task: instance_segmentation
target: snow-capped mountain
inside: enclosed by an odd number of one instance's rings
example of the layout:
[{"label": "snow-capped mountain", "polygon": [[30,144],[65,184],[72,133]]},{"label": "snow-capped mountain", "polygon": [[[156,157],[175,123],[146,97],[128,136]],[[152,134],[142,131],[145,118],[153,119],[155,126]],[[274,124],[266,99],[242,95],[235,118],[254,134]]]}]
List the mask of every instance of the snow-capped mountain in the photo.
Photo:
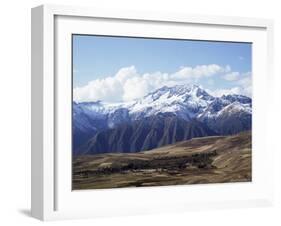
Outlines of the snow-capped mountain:
[{"label": "snow-capped mountain", "polygon": [[251,127],[251,117],[252,113],[251,98],[240,95],[224,95],[221,97],[214,97],[198,86],[194,85],[179,85],[171,87],[163,87],[152,92],[142,98],[130,102],[116,103],[113,104],[100,102],[91,102],[73,103],[73,110],[74,142],[74,148],[78,147],[101,131],[117,128],[119,125],[129,124],[146,119],[156,118],[154,116],[168,117],[172,117],[189,122],[197,121],[202,123],[215,133],[220,134],[231,134],[250,129]]},{"label": "snow-capped mountain", "polygon": [[147,117],[161,113],[172,113],[177,116],[186,120],[191,120],[204,110],[215,98],[209,95],[209,94],[199,87],[195,85],[178,85],[173,87],[163,87],[147,95],[143,98],[135,101],[128,109],[133,118],[134,119],[138,119],[141,117]]}]

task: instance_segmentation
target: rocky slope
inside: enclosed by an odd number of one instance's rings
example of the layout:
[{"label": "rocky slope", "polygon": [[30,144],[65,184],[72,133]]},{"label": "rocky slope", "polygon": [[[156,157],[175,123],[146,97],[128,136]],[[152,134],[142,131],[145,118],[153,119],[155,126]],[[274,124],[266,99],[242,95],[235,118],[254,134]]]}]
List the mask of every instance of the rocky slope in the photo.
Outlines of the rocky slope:
[{"label": "rocky slope", "polygon": [[96,153],[117,151],[128,152],[134,152],[142,150],[146,150],[179,141],[189,139],[193,137],[208,136],[215,134],[224,135],[228,135],[251,129],[252,103],[251,98],[240,95],[224,95],[221,97],[214,97],[198,86],[194,85],[178,85],[173,87],[163,87],[135,101],[111,104],[100,102],[93,102],[73,103],[73,148],[74,154]]}]

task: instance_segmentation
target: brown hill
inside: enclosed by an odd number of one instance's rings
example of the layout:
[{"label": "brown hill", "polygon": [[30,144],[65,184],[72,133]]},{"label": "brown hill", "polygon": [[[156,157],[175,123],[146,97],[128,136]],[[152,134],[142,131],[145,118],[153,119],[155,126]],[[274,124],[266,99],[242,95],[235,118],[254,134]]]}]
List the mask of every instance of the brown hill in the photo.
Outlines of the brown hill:
[{"label": "brown hill", "polygon": [[231,136],[215,136],[199,138],[195,138],[188,141],[179,142],[174,144],[152,150],[135,153],[113,153],[82,156],[74,158],[73,163],[73,189],[84,189],[103,188],[126,187],[151,186],[188,184],[216,183],[231,182],[242,182],[251,181],[251,132],[244,132],[239,134]]}]

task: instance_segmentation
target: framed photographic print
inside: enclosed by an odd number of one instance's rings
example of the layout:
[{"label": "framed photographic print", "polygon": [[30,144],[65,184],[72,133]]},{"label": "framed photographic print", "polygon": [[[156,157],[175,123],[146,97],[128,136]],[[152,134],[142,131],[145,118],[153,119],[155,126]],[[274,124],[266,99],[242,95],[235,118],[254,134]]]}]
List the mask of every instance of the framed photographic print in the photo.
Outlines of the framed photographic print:
[{"label": "framed photographic print", "polygon": [[45,5],[32,9],[32,216],[44,220],[167,212],[201,209],[270,205],[272,201],[272,153],[267,142],[267,107],[270,103],[268,99],[272,82],[272,21],[261,19],[169,14],[156,14],[152,12],[123,12],[60,6]]}]

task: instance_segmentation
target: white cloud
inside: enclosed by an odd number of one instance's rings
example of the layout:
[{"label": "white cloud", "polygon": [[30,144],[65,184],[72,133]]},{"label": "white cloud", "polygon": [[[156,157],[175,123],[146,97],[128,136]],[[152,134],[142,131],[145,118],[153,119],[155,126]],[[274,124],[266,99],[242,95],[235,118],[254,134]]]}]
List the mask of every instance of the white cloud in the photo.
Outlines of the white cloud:
[{"label": "white cloud", "polygon": [[243,91],[242,94],[251,97],[252,93],[252,81],[249,73],[246,74],[247,77],[242,78],[241,80],[237,81],[237,84],[241,86]]},{"label": "white cloud", "polygon": [[237,86],[238,87],[234,87],[229,89],[219,89],[215,90],[211,91],[213,90],[208,90],[208,92],[212,95],[216,97],[221,97],[222,95],[237,94],[242,94],[242,92],[241,88]]},{"label": "white cloud", "polygon": [[214,64],[209,65],[199,65],[195,67],[181,67],[177,72],[170,74],[160,72],[139,74],[134,66],[122,68],[113,76],[105,77],[107,78],[93,80],[83,87],[78,87],[74,89],[74,100],[78,102],[87,101],[95,101],[100,100],[108,102],[129,101],[146,95],[147,93],[163,86],[172,86],[180,84],[195,82],[202,78],[207,78],[217,74],[226,73],[231,71],[230,65],[224,67]]},{"label": "white cloud", "polygon": [[219,97],[223,95],[233,94],[237,94],[244,95],[250,97],[252,96],[252,87],[251,72],[244,73],[232,72],[234,73],[229,73],[231,74],[236,73],[234,74],[238,73],[237,78],[236,77],[232,75],[232,76],[236,78],[233,80],[229,79],[229,81],[233,81],[234,87],[232,87],[228,89],[224,89],[208,90],[208,92],[212,95]]},{"label": "white cloud", "polygon": [[223,67],[220,66],[215,64],[210,64],[212,65],[199,65],[193,68],[191,67],[181,67],[180,70],[173,74],[171,74],[171,78],[172,78],[175,80],[179,79],[180,80],[184,80],[182,79],[189,80],[198,81],[200,78],[205,77],[209,77],[214,75],[215,74],[227,72],[231,69],[230,68],[229,66]]},{"label": "white cloud", "polygon": [[215,82],[213,79],[209,79],[208,78],[207,83],[209,86],[214,86]]},{"label": "white cloud", "polygon": [[223,74],[223,78],[228,81],[235,81],[239,79],[240,73],[238,72],[230,72],[232,73],[228,73],[224,75]]},{"label": "white cloud", "polygon": [[92,101],[101,100],[108,101],[112,102],[119,101],[119,93],[122,92],[122,87],[119,81],[111,77],[107,77],[109,78],[102,79],[98,79],[94,81],[89,82],[86,86],[82,87],[78,87],[74,89],[74,100],[79,101]]}]

